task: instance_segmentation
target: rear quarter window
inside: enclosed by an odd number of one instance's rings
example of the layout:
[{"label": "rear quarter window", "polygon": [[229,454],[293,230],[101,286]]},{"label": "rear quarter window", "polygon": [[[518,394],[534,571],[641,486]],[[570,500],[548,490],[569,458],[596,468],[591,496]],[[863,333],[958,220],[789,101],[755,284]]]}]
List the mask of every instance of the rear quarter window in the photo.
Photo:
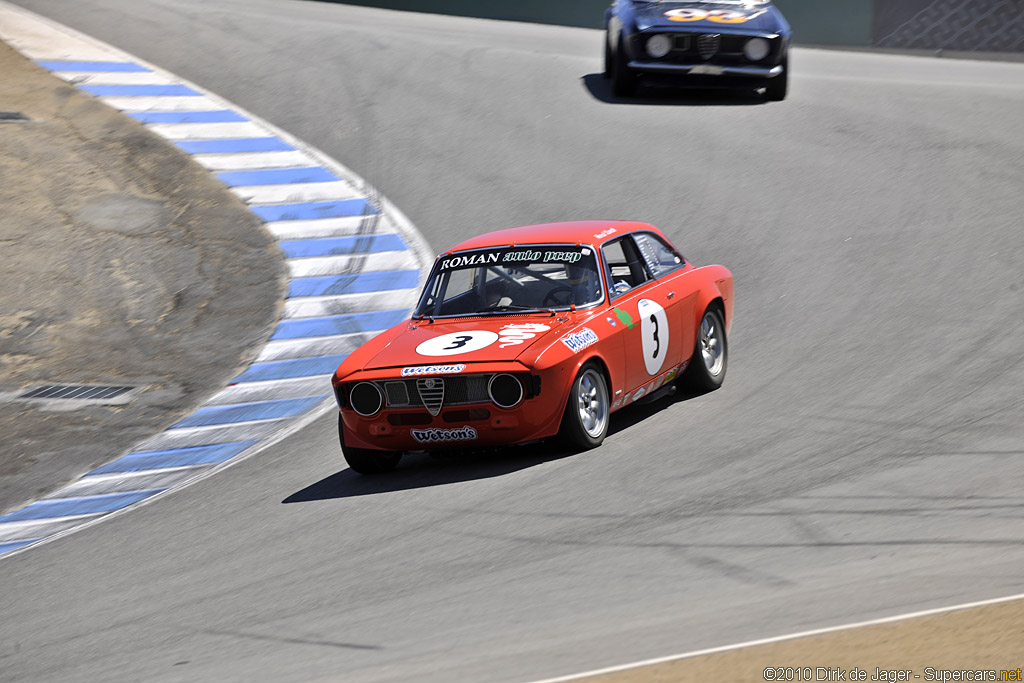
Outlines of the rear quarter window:
[{"label": "rear quarter window", "polygon": [[650,272],[657,278],[680,268],[684,266],[684,259],[656,235],[649,233],[637,233],[634,237],[640,252]]}]

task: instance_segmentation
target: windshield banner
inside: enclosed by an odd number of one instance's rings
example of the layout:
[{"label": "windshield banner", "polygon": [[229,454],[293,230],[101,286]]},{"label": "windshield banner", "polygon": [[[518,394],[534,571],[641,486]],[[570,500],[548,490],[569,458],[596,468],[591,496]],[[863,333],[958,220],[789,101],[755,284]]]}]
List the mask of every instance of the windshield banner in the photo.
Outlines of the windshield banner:
[{"label": "windshield banner", "polygon": [[561,246],[556,248],[529,248],[474,252],[469,254],[456,254],[443,257],[439,264],[439,270],[447,270],[470,267],[492,265],[511,265],[533,263],[553,263],[574,264],[592,252],[590,248],[568,247]]}]

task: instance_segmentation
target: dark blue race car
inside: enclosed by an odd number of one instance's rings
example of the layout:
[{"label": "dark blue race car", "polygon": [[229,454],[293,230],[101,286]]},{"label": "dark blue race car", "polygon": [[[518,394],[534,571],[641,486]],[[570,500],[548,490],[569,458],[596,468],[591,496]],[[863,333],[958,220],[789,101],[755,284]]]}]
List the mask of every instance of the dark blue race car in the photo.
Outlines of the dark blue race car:
[{"label": "dark blue race car", "polygon": [[614,95],[631,96],[640,81],[701,88],[764,89],[767,100],[780,101],[786,97],[788,84],[788,52],[791,34],[790,26],[781,13],[769,0],[719,0],[715,2],[689,2],[677,0],[616,0],[606,11],[605,76],[611,79]]}]

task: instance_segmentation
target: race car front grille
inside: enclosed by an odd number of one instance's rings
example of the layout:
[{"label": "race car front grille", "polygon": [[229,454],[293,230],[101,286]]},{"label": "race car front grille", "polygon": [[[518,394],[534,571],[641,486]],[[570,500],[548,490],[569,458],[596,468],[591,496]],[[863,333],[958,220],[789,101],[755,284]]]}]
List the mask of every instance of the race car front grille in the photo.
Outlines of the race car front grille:
[{"label": "race car front grille", "polygon": [[417,392],[422,403],[427,409],[430,414],[434,416],[438,415],[443,404],[445,391],[445,382],[443,378],[428,377],[417,379],[416,384]]},{"label": "race car front grille", "polygon": [[[744,50],[746,43],[751,37],[743,35],[715,34],[697,34],[681,33],[674,36],[673,50],[662,61],[683,64],[692,64],[699,61],[708,61],[717,65],[737,65],[742,66],[754,63],[746,57]],[[757,62],[757,64],[774,63],[781,48],[781,40],[770,38],[771,50],[768,56]],[[706,44],[711,41],[706,36],[718,36],[718,45],[714,52],[706,57],[699,44],[703,39]],[[706,50],[710,46],[705,44]]]},{"label": "race car front grille", "polygon": [[[432,414],[437,415],[442,405],[447,406],[490,402],[487,385],[491,375],[466,375],[460,376],[436,377],[394,380],[382,382],[388,408],[427,408]],[[433,385],[427,387],[428,382]]]},{"label": "race car front grille", "polygon": [[388,406],[404,406],[410,404],[408,388],[405,381],[392,381],[384,383],[385,392]]},{"label": "race car front grille", "polygon": [[702,34],[697,37],[697,45],[699,54],[702,59],[707,60],[711,58],[717,54],[719,50],[721,42],[721,34]]}]

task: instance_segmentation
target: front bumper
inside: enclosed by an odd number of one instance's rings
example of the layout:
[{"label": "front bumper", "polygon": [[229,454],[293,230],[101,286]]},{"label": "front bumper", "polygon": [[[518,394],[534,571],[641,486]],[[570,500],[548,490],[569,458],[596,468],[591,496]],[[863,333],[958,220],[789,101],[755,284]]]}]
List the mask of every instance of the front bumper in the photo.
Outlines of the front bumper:
[{"label": "front bumper", "polygon": [[682,64],[634,60],[627,63],[629,69],[643,73],[661,74],[673,76],[730,77],[766,80],[782,75],[784,68],[781,64],[771,67],[728,66],[709,64]]},{"label": "front bumper", "polygon": [[[565,398],[572,376],[573,368],[567,364],[541,370],[530,369],[518,364],[476,364],[470,372],[442,376],[447,382],[444,402],[433,415],[423,404],[400,406],[388,405],[372,416],[357,414],[345,401],[341,401],[340,411],[345,430],[345,445],[358,448],[395,451],[466,449],[510,445],[549,437],[557,433],[565,406]],[[501,408],[491,401],[470,399],[452,402],[446,397],[453,396],[451,380],[460,377],[476,377],[497,372],[531,376],[536,379],[527,396],[513,408]],[[344,380],[345,385],[367,380],[378,382],[405,381],[396,377],[393,370],[361,372]]]}]

